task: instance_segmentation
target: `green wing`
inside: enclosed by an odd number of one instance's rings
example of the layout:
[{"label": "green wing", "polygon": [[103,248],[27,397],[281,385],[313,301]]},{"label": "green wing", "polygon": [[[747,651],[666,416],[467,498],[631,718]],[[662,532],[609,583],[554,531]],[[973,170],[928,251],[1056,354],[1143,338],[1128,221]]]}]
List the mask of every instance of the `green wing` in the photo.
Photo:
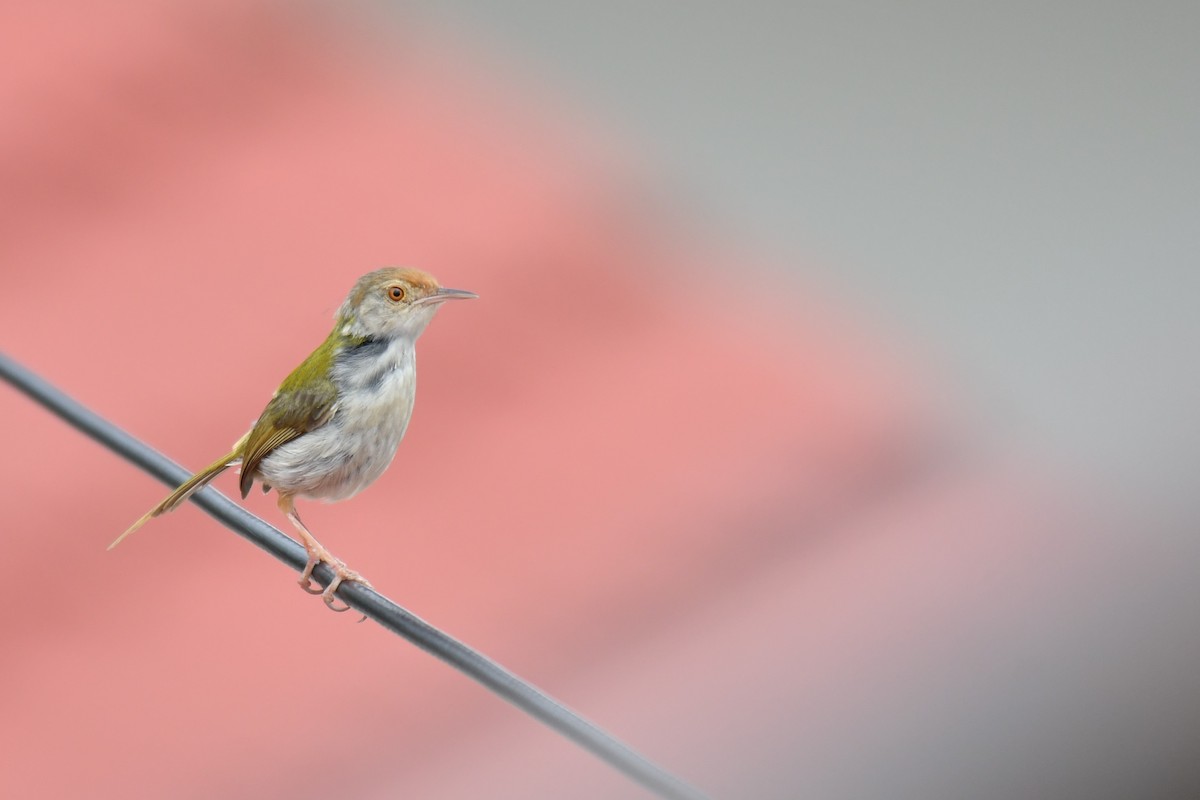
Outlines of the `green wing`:
[{"label": "green wing", "polygon": [[333,417],[339,392],[330,375],[337,351],[344,345],[336,327],[329,337],[285,379],[251,430],[239,444],[242,462],[239,486],[243,497],[250,492],[260,462],[278,447],[324,425]]}]

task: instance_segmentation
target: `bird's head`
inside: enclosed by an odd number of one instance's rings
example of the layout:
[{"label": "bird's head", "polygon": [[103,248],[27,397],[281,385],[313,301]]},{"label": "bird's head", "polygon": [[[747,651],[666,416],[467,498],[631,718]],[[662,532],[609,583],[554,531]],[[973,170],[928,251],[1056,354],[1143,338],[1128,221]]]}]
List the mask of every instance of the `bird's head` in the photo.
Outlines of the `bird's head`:
[{"label": "bird's head", "polygon": [[429,274],[415,269],[403,268],[383,268],[364,275],[356,283],[337,313],[338,323],[344,334],[378,339],[404,337],[415,340],[429,323],[442,303],[448,300],[476,298],[475,294],[468,291],[444,288]]}]

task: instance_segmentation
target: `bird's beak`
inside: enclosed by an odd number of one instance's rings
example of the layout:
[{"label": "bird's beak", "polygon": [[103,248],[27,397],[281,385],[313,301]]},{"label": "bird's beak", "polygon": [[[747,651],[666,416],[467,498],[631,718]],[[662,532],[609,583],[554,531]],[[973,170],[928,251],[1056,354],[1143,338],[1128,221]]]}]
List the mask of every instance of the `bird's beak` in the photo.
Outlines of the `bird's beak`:
[{"label": "bird's beak", "polygon": [[458,299],[475,299],[479,296],[472,292],[464,290],[447,288],[438,288],[434,294],[427,296],[416,301],[415,304],[439,304],[444,301]]}]

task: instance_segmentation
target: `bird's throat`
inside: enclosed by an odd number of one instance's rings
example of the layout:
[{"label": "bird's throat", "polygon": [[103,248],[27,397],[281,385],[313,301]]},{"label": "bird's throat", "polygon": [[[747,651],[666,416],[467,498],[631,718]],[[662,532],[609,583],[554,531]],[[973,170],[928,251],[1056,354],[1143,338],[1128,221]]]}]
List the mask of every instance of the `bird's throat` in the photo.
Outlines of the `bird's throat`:
[{"label": "bird's throat", "polygon": [[384,393],[392,392],[411,393],[414,388],[408,384],[415,382],[415,343],[406,337],[366,338],[347,343],[336,352],[331,374],[340,394],[357,392]]}]

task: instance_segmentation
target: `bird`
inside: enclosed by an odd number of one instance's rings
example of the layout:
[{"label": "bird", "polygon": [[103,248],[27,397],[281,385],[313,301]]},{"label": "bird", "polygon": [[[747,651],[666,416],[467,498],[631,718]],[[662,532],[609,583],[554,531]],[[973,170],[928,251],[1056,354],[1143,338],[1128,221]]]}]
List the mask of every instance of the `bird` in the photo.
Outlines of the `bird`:
[{"label": "bird", "polygon": [[[333,502],[351,498],[379,478],[392,461],[411,419],[416,389],[416,342],[444,301],[477,298],[474,292],[441,287],[431,275],[417,269],[388,267],[361,275],[337,311],[333,330],[319,346],[283,380],[250,430],[223,456],[194,474],[111,543],[109,551],[150,520],[173,510],[231,466],[240,467],[239,489],[244,500],[257,480],[265,493],[275,490],[279,508],[297,530],[308,558],[298,583],[304,591],[320,595],[331,610],[349,611],[349,605],[335,606],[335,592],[345,580],[371,585],[327,550],[305,526],[295,507],[297,497]],[[334,579],[324,588],[312,588],[312,572],[320,562],[332,568]]]}]

